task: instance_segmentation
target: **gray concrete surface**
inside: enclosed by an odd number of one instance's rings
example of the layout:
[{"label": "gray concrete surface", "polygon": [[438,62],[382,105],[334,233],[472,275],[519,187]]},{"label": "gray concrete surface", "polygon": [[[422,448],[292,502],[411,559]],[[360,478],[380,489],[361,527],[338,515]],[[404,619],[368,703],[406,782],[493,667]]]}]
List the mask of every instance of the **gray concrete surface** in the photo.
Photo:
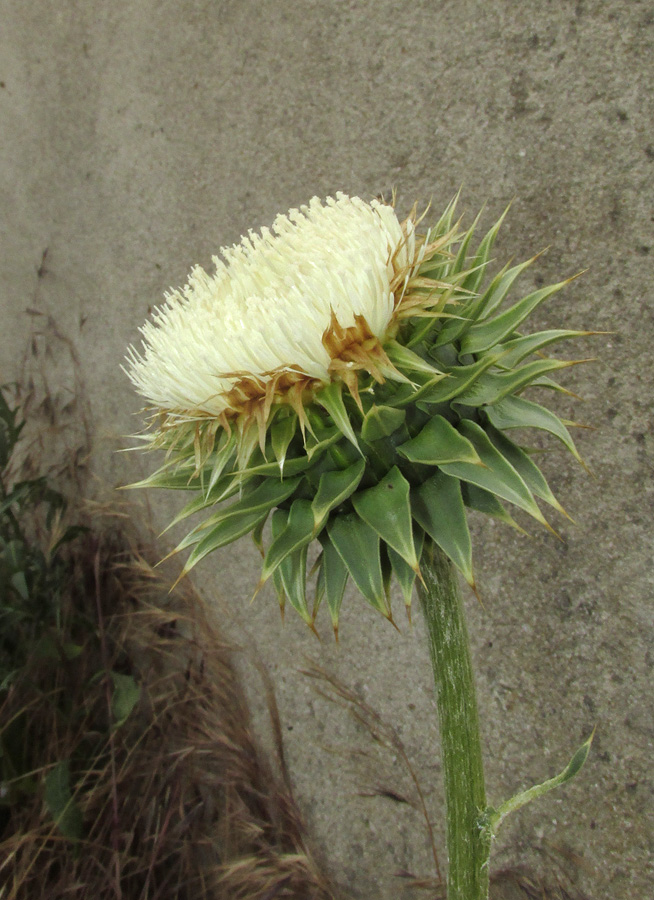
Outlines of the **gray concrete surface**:
[{"label": "gray concrete surface", "polygon": [[[106,486],[131,480],[150,463],[113,452],[123,434],[137,430],[139,404],[119,366],[149,308],[197,262],[207,266],[217,247],[313,196],[341,190],[367,197],[397,186],[401,208],[432,198],[437,210],[463,185],[463,205],[473,213],[486,201],[488,222],[515,196],[497,255],[523,257],[550,246],[530,278],[549,281],[587,267],[589,271],[538,313],[539,325],[616,331],[584,347],[598,362],[567,372],[566,385],[586,398],[581,406],[564,398],[559,407],[596,428],[578,437],[594,479],[558,452],[547,459],[546,471],[578,524],[561,523],[562,543],[541,532],[528,540],[481,520],[475,523],[476,568],[485,606],[469,601],[490,793],[495,800],[557,771],[594,725],[599,727],[589,765],[572,786],[515,815],[497,841],[496,864],[520,863],[557,874],[560,863],[577,870],[579,887],[598,900],[653,896],[653,530],[652,299],[654,134],[652,127],[654,8],[651,2],[378,0],[227,0],[1,1],[0,8],[1,369],[3,381],[15,376],[34,321],[27,308],[49,313],[78,349],[96,436],[94,472]],[[271,593],[248,602],[257,578],[257,554],[246,541],[211,558],[196,571],[198,587],[221,600],[228,632],[242,639],[246,629],[276,684],[292,774],[316,844],[346,894],[361,898],[410,896],[393,873],[402,870],[429,876],[432,864],[421,817],[409,806],[356,794],[381,784],[411,790],[400,761],[376,752],[369,737],[344,709],[322,699],[299,669],[305,658],[318,662],[356,690],[399,731],[424,788],[438,837],[443,834],[432,686],[420,616],[401,636],[352,597],[344,606],[341,645],[320,644],[291,618],[283,629]],[[180,497],[151,496],[154,521],[163,527]],[[250,693],[258,727],[265,732],[262,692],[253,673]],[[53,383],[70,388],[70,371],[56,355],[50,361]]]}]

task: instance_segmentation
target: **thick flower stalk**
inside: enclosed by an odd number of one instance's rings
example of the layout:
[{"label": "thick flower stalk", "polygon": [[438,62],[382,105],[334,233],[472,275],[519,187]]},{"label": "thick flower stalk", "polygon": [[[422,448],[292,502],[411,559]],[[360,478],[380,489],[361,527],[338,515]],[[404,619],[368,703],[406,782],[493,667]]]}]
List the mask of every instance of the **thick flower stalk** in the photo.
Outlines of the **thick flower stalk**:
[{"label": "thick flower stalk", "polygon": [[[508,303],[509,291],[533,259],[486,276],[493,244],[503,216],[472,250],[475,225],[463,232],[454,221],[454,201],[435,226],[419,236],[415,212],[400,224],[392,205],[339,195],[278,217],[271,228],[250,235],[215,259],[215,275],[196,267],[183,290],[173,291],[142,330],[142,352],[130,349],[128,374],[154,415],[146,443],[167,450],[166,463],[140,485],[197,491],[174,522],[203,510],[209,514],[175,549],[191,548],[184,573],[213,551],[251,532],[264,557],[260,585],[272,576],[282,608],[287,599],[310,627],[324,598],[336,631],[345,587],[350,577],[370,605],[391,620],[390,583],[394,576],[409,607],[425,537],[437,544],[474,588],[472,553],[465,509],[475,509],[518,527],[504,503],[512,504],[549,527],[537,501],[564,512],[532,457],[509,437],[514,428],[532,427],[550,433],[580,459],[566,424],[549,409],[524,395],[529,387],[560,389],[550,376],[573,363],[543,355],[548,345],[587,333],[557,329],[528,334],[523,327],[530,313],[566,284],[565,280]],[[320,543],[313,603],[307,595],[307,557],[312,541]],[[263,525],[271,518],[271,542],[262,546]]]}]

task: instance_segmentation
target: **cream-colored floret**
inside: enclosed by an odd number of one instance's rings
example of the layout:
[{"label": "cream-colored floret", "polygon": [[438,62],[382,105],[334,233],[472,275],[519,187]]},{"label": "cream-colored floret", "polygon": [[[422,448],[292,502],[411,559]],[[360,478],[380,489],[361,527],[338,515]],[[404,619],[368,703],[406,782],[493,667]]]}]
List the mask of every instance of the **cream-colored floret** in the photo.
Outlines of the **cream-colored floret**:
[{"label": "cream-colored floret", "polygon": [[242,238],[241,243],[221,250],[223,260],[215,256],[216,273],[211,276],[198,266],[191,272],[187,286],[166,295],[166,303],[155,311],[153,318],[142,327],[142,354],[130,347],[128,374],[138,391],[155,407],[163,410],[192,411],[218,415],[229,406],[226,395],[240,376],[257,375],[265,382],[276,371],[292,369],[327,383],[331,359],[322,341],[333,315],[344,329],[354,325],[356,316],[362,316],[373,334],[382,340],[393,315],[395,299],[390,288],[396,272],[413,262],[414,246],[413,233],[406,239],[393,208],[376,201],[370,203],[340,193],[324,202],[314,197],[308,205],[277,217],[272,226]]}]

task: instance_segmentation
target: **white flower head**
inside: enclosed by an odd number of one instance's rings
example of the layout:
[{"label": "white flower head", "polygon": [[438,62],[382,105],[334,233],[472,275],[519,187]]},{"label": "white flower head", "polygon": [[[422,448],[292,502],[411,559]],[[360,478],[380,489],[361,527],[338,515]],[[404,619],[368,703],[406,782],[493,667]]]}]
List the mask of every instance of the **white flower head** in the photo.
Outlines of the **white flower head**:
[{"label": "white flower head", "polygon": [[393,207],[374,200],[370,203],[339,193],[335,199],[312,199],[308,205],[277,217],[272,226],[242,238],[240,244],[221,250],[224,261],[214,256],[215,274],[211,276],[198,266],[192,271],[187,285],[166,295],[166,302],[142,328],[143,350],[141,356],[130,347],[128,374],[138,391],[157,409],[177,417],[215,417],[252,411],[253,404],[283,401],[293,387],[294,395],[339,377],[353,387],[357,369],[366,369],[379,379],[394,372],[380,346],[392,325],[408,278],[419,261],[412,219],[400,224]]}]

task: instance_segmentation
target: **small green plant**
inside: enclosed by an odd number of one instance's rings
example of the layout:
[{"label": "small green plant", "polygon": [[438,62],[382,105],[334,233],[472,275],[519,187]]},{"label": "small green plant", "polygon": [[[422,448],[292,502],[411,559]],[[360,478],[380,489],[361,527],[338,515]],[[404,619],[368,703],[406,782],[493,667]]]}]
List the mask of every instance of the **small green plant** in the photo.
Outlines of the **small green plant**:
[{"label": "small green plant", "polygon": [[[82,816],[71,792],[71,758],[49,758],[52,747],[33,743],[34,712],[47,698],[61,726],[78,718],[88,698],[75,689],[80,670],[75,663],[83,653],[97,655],[102,642],[86,604],[80,602],[81,588],[75,558],[65,551],[70,543],[90,530],[84,525],[66,523],[67,499],[50,485],[47,475],[21,480],[16,450],[25,425],[18,408],[6,402],[7,387],[0,392],[0,704],[15,709],[6,722],[0,719],[0,809],[4,814],[0,821],[6,824],[14,806],[40,790],[39,774],[42,770],[44,802],[60,832],[72,840],[82,836]],[[138,700],[139,689],[131,675],[111,670],[105,664],[94,677],[111,680],[112,727],[125,721]],[[77,748],[84,754],[93,752],[93,747]],[[15,696],[25,699],[15,707]],[[99,732],[101,744],[106,738]]]},{"label": "small green plant", "polygon": [[[67,563],[61,551],[65,545],[86,529],[81,525],[64,525],[67,502],[64,496],[50,486],[45,476],[22,480],[13,472],[12,464],[16,447],[25,424],[17,408],[11,408],[5,397],[6,388],[0,391],[0,692],[7,689],[39,642],[44,653],[52,651],[57,646],[52,633],[62,625],[61,590],[67,574]],[[75,648],[61,645],[61,652],[68,657],[76,652]]]}]

